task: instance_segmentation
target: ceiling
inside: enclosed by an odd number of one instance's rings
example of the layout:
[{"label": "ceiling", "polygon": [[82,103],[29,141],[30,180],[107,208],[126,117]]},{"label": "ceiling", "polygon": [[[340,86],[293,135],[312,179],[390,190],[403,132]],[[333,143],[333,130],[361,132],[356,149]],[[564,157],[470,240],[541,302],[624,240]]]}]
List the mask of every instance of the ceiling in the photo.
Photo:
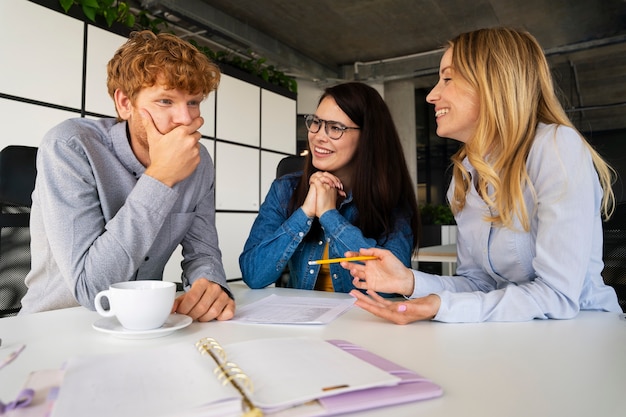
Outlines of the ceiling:
[{"label": "ceiling", "polygon": [[243,56],[267,58],[267,63],[296,78],[314,81],[321,86],[349,80],[361,80],[367,82],[386,82],[396,80],[413,80],[417,88],[430,88],[436,81],[439,61],[445,41],[459,33],[483,27],[508,26],[525,29],[535,35],[545,50],[552,67],[567,110],[580,129],[586,132],[596,132],[626,129],[626,0],[473,0],[307,0],[142,0],[142,6],[167,19],[182,36],[193,37],[213,48],[224,49]]}]

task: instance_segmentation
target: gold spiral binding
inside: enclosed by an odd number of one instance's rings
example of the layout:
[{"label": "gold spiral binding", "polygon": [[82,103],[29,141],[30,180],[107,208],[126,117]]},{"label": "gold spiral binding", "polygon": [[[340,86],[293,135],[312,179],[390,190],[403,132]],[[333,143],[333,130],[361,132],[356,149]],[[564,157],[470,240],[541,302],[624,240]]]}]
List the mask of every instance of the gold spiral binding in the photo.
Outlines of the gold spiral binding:
[{"label": "gold spiral binding", "polygon": [[250,379],[235,363],[226,361],[226,353],[220,344],[214,338],[202,338],[195,344],[201,354],[209,354],[218,366],[214,369],[214,373],[224,386],[229,383],[240,393],[244,407],[243,417],[263,417],[263,411],[255,406],[245,391],[253,392],[253,385]]}]

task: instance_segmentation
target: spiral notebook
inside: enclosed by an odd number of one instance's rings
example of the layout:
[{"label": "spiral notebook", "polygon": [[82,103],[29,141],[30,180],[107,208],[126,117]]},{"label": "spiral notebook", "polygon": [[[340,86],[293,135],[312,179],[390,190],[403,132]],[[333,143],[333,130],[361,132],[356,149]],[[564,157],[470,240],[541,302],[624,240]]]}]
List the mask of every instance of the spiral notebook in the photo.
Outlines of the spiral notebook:
[{"label": "spiral notebook", "polygon": [[52,410],[52,417],[85,416],[174,416],[181,417],[212,416],[243,416],[308,417],[333,415],[437,397],[442,394],[441,387],[411,371],[346,341],[295,337],[289,338],[259,339],[223,345],[212,339],[202,339],[195,344],[183,343],[120,354],[76,357],[67,362],[65,374]]}]

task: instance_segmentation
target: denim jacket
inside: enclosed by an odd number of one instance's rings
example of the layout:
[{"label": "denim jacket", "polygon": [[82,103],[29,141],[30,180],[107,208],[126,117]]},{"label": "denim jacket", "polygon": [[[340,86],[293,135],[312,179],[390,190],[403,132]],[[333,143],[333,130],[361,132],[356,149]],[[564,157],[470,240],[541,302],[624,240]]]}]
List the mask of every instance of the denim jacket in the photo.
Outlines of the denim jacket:
[{"label": "denim jacket", "polygon": [[[364,237],[360,229],[353,225],[358,213],[350,193],[337,209],[330,210],[323,214],[319,220],[322,227],[322,235],[313,240],[305,239],[311,228],[314,219],[308,217],[300,207],[288,216],[289,201],[303,172],[298,172],[275,179],[254,223],[239,260],[244,282],[252,288],[262,288],[274,283],[281,275],[288,264],[290,273],[288,287],[303,289],[313,289],[320,269],[319,265],[308,265],[308,261],[322,259],[325,243],[329,243],[329,258],[343,257],[346,251],[357,251],[362,248],[377,247],[387,248],[406,265],[410,268],[413,238],[409,214],[397,216],[394,230],[390,236],[378,242],[374,239]],[[353,287],[351,274],[338,264],[330,264],[330,272],[335,292],[349,292]]]}]

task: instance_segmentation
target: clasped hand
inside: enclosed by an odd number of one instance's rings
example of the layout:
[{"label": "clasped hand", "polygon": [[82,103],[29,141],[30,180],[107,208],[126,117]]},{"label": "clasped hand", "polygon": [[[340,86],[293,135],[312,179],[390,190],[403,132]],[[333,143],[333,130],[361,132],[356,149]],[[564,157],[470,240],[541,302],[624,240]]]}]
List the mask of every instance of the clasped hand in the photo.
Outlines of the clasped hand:
[{"label": "clasped hand", "polygon": [[328,172],[319,171],[310,176],[309,182],[310,188],[302,207],[305,213],[309,217],[319,217],[327,211],[336,208],[337,200],[337,196],[346,197],[343,185],[340,179]]}]

